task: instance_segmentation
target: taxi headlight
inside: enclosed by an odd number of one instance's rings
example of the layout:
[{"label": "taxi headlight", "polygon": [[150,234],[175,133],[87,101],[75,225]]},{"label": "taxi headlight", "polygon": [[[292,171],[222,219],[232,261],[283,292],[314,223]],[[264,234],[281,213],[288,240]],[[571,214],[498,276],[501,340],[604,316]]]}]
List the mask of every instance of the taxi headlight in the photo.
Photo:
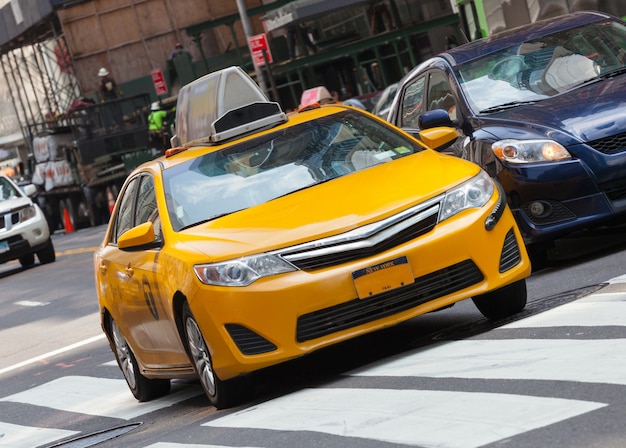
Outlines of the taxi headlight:
[{"label": "taxi headlight", "polygon": [[194,271],[199,280],[204,284],[222,286],[246,286],[263,277],[289,272],[297,270],[294,266],[284,260],[276,255],[268,254],[262,254],[256,256],[246,257],[219,263],[204,264],[194,266]]},{"label": "taxi headlight", "polygon": [[525,140],[505,139],[492,144],[492,149],[495,155],[500,159],[507,162],[516,164],[540,162],[555,161],[570,159],[572,155],[560,144],[550,139]]},{"label": "taxi headlight", "polygon": [[494,185],[493,181],[486,172],[482,171],[480,173],[468,181],[446,193],[439,216],[439,222],[444,220],[466,209],[473,208],[480,208],[490,199],[494,191]]},{"label": "taxi headlight", "polygon": [[36,216],[36,210],[34,206],[30,205],[20,211],[20,221],[23,222]]}]

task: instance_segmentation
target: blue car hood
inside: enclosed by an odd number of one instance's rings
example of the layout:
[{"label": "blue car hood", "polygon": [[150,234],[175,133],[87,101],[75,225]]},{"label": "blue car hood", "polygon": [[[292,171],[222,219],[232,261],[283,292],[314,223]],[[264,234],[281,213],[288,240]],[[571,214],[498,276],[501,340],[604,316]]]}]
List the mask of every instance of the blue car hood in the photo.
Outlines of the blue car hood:
[{"label": "blue car hood", "polygon": [[[554,139],[566,146],[583,142],[587,142],[626,131],[626,74],[612,79],[601,80],[594,83],[533,104],[516,107],[501,112],[481,115],[479,119],[484,120],[483,127],[500,126],[512,127]],[[510,138],[514,135],[503,135],[499,130],[490,129],[499,138]]]}]

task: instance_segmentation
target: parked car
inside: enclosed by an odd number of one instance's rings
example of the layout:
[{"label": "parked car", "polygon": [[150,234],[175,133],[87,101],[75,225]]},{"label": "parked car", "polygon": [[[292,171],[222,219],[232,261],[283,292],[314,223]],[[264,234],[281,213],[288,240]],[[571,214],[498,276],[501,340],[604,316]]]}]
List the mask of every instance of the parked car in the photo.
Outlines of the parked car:
[{"label": "parked car", "polygon": [[[133,395],[142,402],[168,392],[171,378],[198,377],[212,405],[224,407],[244,398],[250,373],[471,298],[483,315],[494,320],[520,312],[526,304],[526,283],[531,267],[521,236],[500,189],[486,173],[473,163],[437,153],[383,120],[361,110],[340,104],[307,104],[301,112],[285,115],[277,103],[268,102],[256,84],[239,68],[231,67],[200,78],[180,89],[177,107],[177,133],[166,155],[136,168],[123,185],[102,243],[93,259],[102,326]],[[435,147],[457,138],[455,130],[423,131],[420,138]]]},{"label": "parked car", "polygon": [[46,219],[38,205],[32,201],[29,195],[33,195],[37,190],[35,186],[31,184],[23,186],[24,191],[10,178],[4,175],[0,175],[0,264],[17,259],[23,267],[29,267],[35,264],[35,253],[41,264],[47,264],[55,261],[55,252]]},{"label": "parked car", "polygon": [[578,12],[534,23],[453,48],[420,64],[403,81],[387,119],[405,129],[421,129],[442,125],[454,125],[461,136],[451,149],[459,156],[478,164],[497,180],[504,189],[510,206],[530,251],[540,257],[556,239],[577,230],[598,225],[618,216],[623,219],[626,206],[626,24],[615,17],[595,12]]},{"label": "parked car", "polygon": [[376,115],[386,119],[389,114],[391,106],[395,97],[399,84],[398,82],[391,84],[384,89],[381,95],[372,110],[372,113]]}]

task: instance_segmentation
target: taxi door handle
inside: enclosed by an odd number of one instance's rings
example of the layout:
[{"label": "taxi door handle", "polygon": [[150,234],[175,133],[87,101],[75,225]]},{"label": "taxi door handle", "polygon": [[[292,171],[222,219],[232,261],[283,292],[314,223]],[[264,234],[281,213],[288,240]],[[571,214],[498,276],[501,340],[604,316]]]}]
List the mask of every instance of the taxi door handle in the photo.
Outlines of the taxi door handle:
[{"label": "taxi door handle", "polygon": [[100,272],[104,275],[105,273],[106,275],[107,267],[105,264],[101,263],[99,267]]},{"label": "taxi door handle", "polygon": [[127,276],[129,277],[133,277],[134,273],[134,269],[129,266],[125,270]]}]

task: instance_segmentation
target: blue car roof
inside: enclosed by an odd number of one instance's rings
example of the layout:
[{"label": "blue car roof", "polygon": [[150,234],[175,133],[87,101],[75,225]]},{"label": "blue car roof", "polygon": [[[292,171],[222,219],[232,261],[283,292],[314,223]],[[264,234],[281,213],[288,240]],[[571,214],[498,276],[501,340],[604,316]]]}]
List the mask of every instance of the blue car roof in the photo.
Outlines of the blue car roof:
[{"label": "blue car roof", "polygon": [[547,19],[501,32],[488,37],[476,40],[451,49],[439,55],[444,58],[453,66],[461,64],[479,57],[547,35],[564,30],[595,22],[611,19],[619,20],[613,16],[599,12],[583,11],[568,14],[554,18]]}]

